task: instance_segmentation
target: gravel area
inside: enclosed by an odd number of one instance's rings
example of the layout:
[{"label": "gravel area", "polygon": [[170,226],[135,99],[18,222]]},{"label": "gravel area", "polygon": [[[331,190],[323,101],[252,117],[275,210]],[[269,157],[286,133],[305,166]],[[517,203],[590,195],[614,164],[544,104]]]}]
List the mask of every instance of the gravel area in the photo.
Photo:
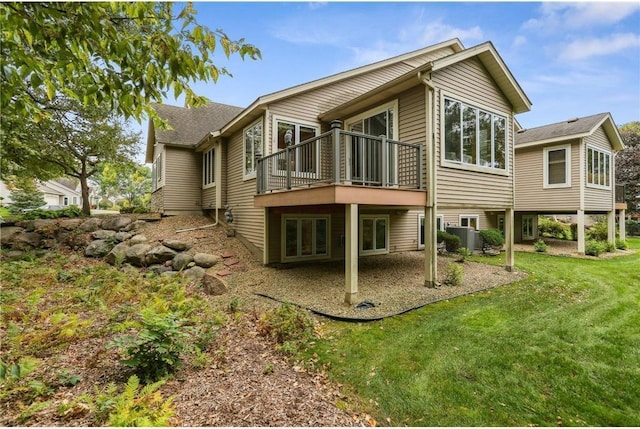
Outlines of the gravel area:
[{"label": "gravel area", "polygon": [[[339,262],[282,266],[278,268],[264,267],[248,249],[235,237],[227,237],[227,227],[220,225],[213,227],[177,233],[175,231],[212,224],[212,220],[203,216],[173,216],[147,225],[140,231],[151,240],[175,238],[187,241],[193,245],[189,253],[204,252],[219,254],[233,254],[224,261],[235,260],[236,264],[226,266],[223,262],[212,268],[211,272],[230,271],[229,275],[223,277],[230,292],[219,300],[227,304],[234,298],[238,298],[240,306],[260,312],[280,305],[278,301],[293,303],[321,314],[347,319],[378,319],[390,316],[437,301],[477,292],[516,281],[525,277],[525,272],[507,272],[503,267],[471,262],[461,264],[464,272],[462,284],[457,286],[424,287],[424,252],[414,251],[360,258],[358,302],[369,301],[376,306],[362,310],[344,303],[344,264]],[[455,260],[450,257],[438,256],[439,282],[443,282],[446,264]]]}]

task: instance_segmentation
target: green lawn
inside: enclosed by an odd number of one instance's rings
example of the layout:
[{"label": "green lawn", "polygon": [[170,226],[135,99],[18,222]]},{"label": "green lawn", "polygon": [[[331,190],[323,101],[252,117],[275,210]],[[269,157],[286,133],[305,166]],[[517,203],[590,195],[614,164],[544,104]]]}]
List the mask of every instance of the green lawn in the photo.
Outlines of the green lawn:
[{"label": "green lawn", "polygon": [[[357,398],[356,408],[364,404],[381,424],[421,426],[640,426],[640,257],[639,253],[611,259],[589,260],[525,253],[517,253],[515,265],[531,274],[526,280],[489,291],[436,304],[384,321],[362,324],[329,322],[325,325],[326,339],[316,343],[308,353],[317,353],[318,364],[327,364],[329,375]],[[631,248],[640,249],[640,238],[627,240]]]}]

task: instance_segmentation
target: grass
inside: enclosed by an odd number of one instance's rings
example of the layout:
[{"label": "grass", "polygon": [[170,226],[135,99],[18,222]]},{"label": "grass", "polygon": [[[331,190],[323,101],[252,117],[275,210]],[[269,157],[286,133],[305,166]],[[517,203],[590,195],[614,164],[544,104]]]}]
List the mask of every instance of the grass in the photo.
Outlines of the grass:
[{"label": "grass", "polygon": [[[356,399],[356,406],[368,405],[368,410],[378,421],[394,426],[640,426],[640,254],[598,260],[578,259],[528,253],[517,253],[516,266],[530,274],[526,280],[486,292],[436,304],[384,321],[362,324],[330,322],[325,325],[326,339],[318,342],[307,352],[317,363],[326,367],[331,378],[343,384]],[[640,249],[640,238],[628,239],[631,249]],[[488,258],[493,263],[500,263],[499,258]]]}]

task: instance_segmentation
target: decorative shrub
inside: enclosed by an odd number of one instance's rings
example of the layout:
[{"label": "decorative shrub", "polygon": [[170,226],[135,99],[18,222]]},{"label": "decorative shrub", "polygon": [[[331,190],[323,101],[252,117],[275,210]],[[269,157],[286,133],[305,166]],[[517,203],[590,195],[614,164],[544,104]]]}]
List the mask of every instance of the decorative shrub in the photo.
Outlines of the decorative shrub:
[{"label": "decorative shrub", "polygon": [[534,250],[539,253],[544,253],[548,251],[549,245],[547,245],[541,238],[534,243]]},{"label": "decorative shrub", "polygon": [[481,230],[479,234],[481,239],[483,253],[489,249],[494,249],[499,250],[503,246],[504,242],[504,238],[500,230],[496,229],[487,229],[485,230]]},{"label": "decorative shrub", "polygon": [[458,264],[453,263],[449,262],[446,266],[445,273],[445,279],[444,281],[445,285],[454,286],[461,285],[463,278],[463,268]]},{"label": "decorative shrub", "polygon": [[640,236],[640,221],[636,221],[631,219],[625,221],[626,231],[627,235],[632,236]]},{"label": "decorative shrub", "polygon": [[617,249],[619,249],[624,250],[628,248],[628,246],[625,240],[617,239],[616,238],[616,243],[615,245]]},{"label": "decorative shrub", "polygon": [[460,247],[458,250],[458,255],[459,255],[457,259],[458,262],[463,262],[469,257],[472,255],[472,252],[466,248],[464,247]]},{"label": "decorative shrub", "polygon": [[445,231],[437,230],[437,242],[440,243],[444,241],[448,252],[455,252],[459,249],[461,242],[460,237],[454,234],[449,233]]},{"label": "decorative shrub", "polygon": [[616,247],[615,243],[609,241],[605,241],[604,243],[604,247],[606,252],[615,252],[616,248]]},{"label": "decorative shrub", "polygon": [[605,242],[594,240],[588,240],[585,245],[585,254],[587,255],[598,256],[606,251],[606,247]]},{"label": "decorative shrub", "polygon": [[33,210],[22,215],[22,219],[26,220],[45,219],[55,219],[64,217],[69,218],[73,218],[81,216],[81,209],[74,205],[62,209],[56,210],[47,210],[39,209]]},{"label": "decorative shrub", "polygon": [[572,234],[570,227],[563,223],[543,216],[538,216],[538,230],[541,236],[567,240],[571,240]]},{"label": "decorative shrub", "polygon": [[589,240],[606,241],[608,238],[608,227],[606,219],[600,220],[596,223],[587,229],[586,234],[586,238]]},{"label": "decorative shrub", "polygon": [[277,349],[286,353],[292,354],[313,337],[315,323],[308,313],[291,304],[284,304],[283,306],[263,314],[260,318],[257,323],[258,332],[262,335],[274,339],[277,344]]},{"label": "decorative shrub", "polygon": [[574,241],[577,241],[578,237],[578,226],[576,223],[572,223],[570,226],[571,235],[571,239]]}]

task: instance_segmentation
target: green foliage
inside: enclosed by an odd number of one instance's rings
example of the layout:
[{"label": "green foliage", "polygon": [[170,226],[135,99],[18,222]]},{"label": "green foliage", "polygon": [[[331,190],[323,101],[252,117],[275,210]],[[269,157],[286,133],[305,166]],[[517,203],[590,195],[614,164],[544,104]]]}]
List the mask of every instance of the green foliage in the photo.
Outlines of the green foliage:
[{"label": "green foliage", "polygon": [[257,327],[260,334],[273,339],[277,344],[278,349],[288,354],[293,354],[309,341],[313,338],[315,324],[313,320],[307,312],[291,304],[285,304],[275,309],[267,312],[262,315],[257,322]]},{"label": "green foliage", "polygon": [[541,238],[534,243],[534,250],[539,253],[544,253],[548,251],[549,245],[547,245]]},{"label": "green foliage", "polygon": [[615,252],[616,250],[616,244],[613,242],[609,241],[605,241],[604,243],[604,247],[606,252]]},{"label": "green foliage", "polygon": [[80,217],[82,213],[79,207],[73,205],[57,210],[49,210],[37,209],[26,213],[22,215],[22,219],[26,220],[45,219],[70,218]]},{"label": "green foliage", "polygon": [[572,233],[571,226],[544,216],[538,216],[538,230],[541,236],[555,238],[565,240],[571,240],[574,235]]},{"label": "green foliage", "polygon": [[640,192],[640,121],[633,121],[619,127],[620,135],[625,145],[624,149],[616,154],[615,161],[615,167],[616,183],[620,184],[624,184],[624,198],[628,208],[629,212],[638,212],[637,206],[640,202],[636,199]]},{"label": "green foliage", "polygon": [[640,236],[640,221],[636,221],[631,219],[627,220],[626,219],[625,225],[626,229],[626,234],[630,236]]},{"label": "green foliage", "polygon": [[1,360],[0,361],[0,381],[6,381],[11,382],[16,381],[30,373],[36,369],[39,360],[29,357],[25,357],[21,358],[19,362],[8,364]]},{"label": "green foliage", "polygon": [[585,235],[588,240],[592,240],[605,241],[608,239],[608,225],[606,219],[599,220],[593,225],[587,229]]},{"label": "green foliage", "polygon": [[571,225],[570,223],[571,240],[573,241],[577,241],[578,237],[578,226],[576,223],[572,223]]},{"label": "green foliage", "polygon": [[626,250],[628,247],[628,245],[626,241],[625,240],[617,239],[616,240],[615,247],[618,249],[622,250]]},{"label": "green foliage", "polygon": [[106,426],[123,427],[164,427],[171,426],[170,420],[175,413],[172,406],[172,398],[164,400],[158,390],[164,383],[163,380],[141,387],[138,377],[134,376],[130,377],[122,393],[109,401],[102,400],[102,409],[106,408],[109,412]]},{"label": "green foliage", "polygon": [[126,162],[121,164],[105,163],[102,164],[94,178],[99,188],[104,201],[103,205],[113,206],[111,200],[121,197],[122,206],[120,209],[120,213],[145,213],[149,211],[150,207],[151,181],[151,169],[144,165],[138,165],[132,162]]},{"label": "green foliage", "polygon": [[19,214],[25,209],[34,209],[46,205],[44,194],[37,189],[35,181],[31,178],[20,178],[12,177],[9,184],[12,188],[10,194],[12,202],[7,206],[12,214]]},{"label": "green foliage", "polygon": [[187,335],[183,326],[186,320],[180,318],[178,314],[171,312],[164,314],[159,314],[153,309],[149,308],[142,311],[141,329],[136,336],[123,336],[113,341],[113,345],[119,348],[126,358],[120,362],[134,369],[137,375],[146,381],[155,381],[168,375],[176,369],[181,362],[180,355],[186,348],[186,339]]},{"label": "green foliage", "polygon": [[472,254],[472,252],[466,248],[464,247],[460,247],[457,252],[459,256],[458,255],[457,261],[459,262],[463,262],[469,258]]},{"label": "green foliage", "polygon": [[447,252],[455,252],[459,249],[461,242],[460,238],[456,235],[449,233],[445,231],[437,230],[437,242],[439,243],[444,242],[446,246]]},{"label": "green foliage", "polygon": [[595,240],[587,240],[585,244],[585,255],[598,256],[606,251],[606,242]]},{"label": "green foliage", "polygon": [[503,246],[504,242],[504,238],[501,231],[497,229],[487,229],[485,230],[481,230],[479,234],[481,239],[483,254],[486,250],[493,249],[499,250]]},{"label": "green foliage", "polygon": [[451,286],[457,286],[462,284],[463,278],[463,269],[460,265],[453,263],[449,262],[446,266],[445,271],[445,275],[444,284]]}]

